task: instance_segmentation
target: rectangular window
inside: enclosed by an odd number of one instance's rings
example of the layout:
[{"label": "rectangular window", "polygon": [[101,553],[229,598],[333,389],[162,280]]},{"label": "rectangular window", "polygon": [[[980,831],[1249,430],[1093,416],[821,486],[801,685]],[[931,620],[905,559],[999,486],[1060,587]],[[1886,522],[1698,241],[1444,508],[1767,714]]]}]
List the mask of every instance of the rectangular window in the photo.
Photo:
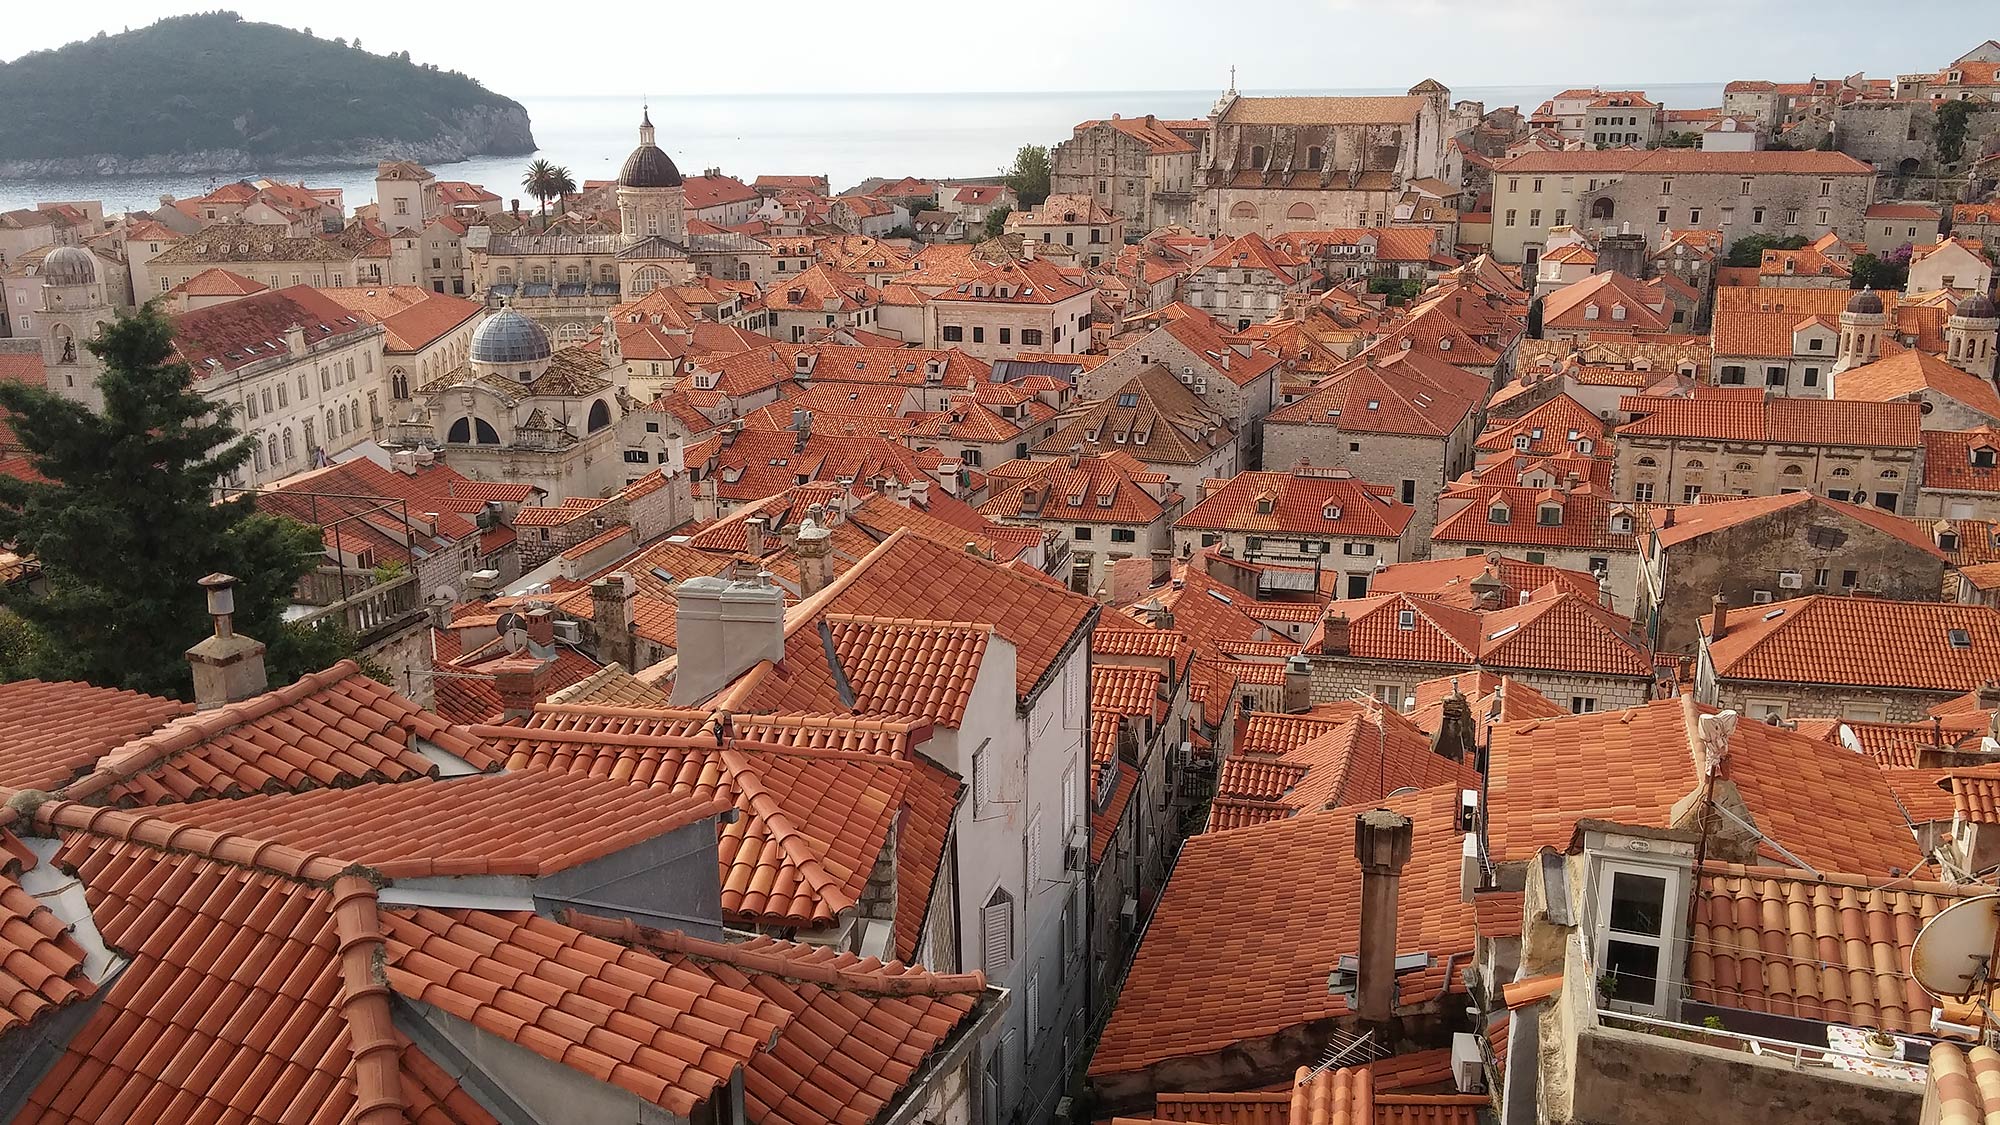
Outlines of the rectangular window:
[{"label": "rectangular window", "polygon": [[987,739],[975,750],[972,760],[972,786],[975,817],[985,815],[998,800],[997,780],[994,776],[990,748],[991,739]]},{"label": "rectangular window", "polygon": [[1667,872],[1605,864],[1600,875],[1598,958],[1601,994],[1610,1006],[1630,1010],[1660,1010],[1670,975],[1668,961],[1671,926],[1668,910],[1673,901]]},{"label": "rectangular window", "polygon": [[1700,208],[1691,208],[1689,214],[1689,219],[1690,225],[1698,226],[1701,221],[1701,215],[1702,213]]},{"label": "rectangular window", "polygon": [[1112,528],[1110,535],[1111,542],[1118,543],[1132,543],[1136,541],[1136,533],[1134,529],[1128,528]]},{"label": "rectangular window", "polygon": [[1668,209],[1664,207],[1657,209],[1657,222],[1663,224],[1668,223]]},{"label": "rectangular window", "polygon": [[1411,479],[1402,479],[1400,493],[1400,502],[1405,505],[1413,505],[1416,497],[1416,481]]},{"label": "rectangular window", "polygon": [[998,342],[1001,344],[1009,344],[1012,342],[1011,337],[1011,329],[1007,327],[1001,327],[998,331]]},{"label": "rectangular window", "polygon": [[962,326],[954,325],[945,325],[941,331],[942,339],[947,342],[962,342],[964,333]]},{"label": "rectangular window", "polygon": [[1003,892],[996,892],[994,897],[982,908],[982,966],[989,975],[1002,975],[1011,965],[1014,956],[1012,903]]},{"label": "rectangular window", "polygon": [[1567,224],[1567,213],[1565,208],[1557,208],[1554,212],[1554,223],[1559,226]]},{"label": "rectangular window", "polygon": [[1673,191],[1673,181],[1670,177],[1661,179],[1660,194],[1665,195],[1671,195]]},{"label": "rectangular window", "polygon": [[1690,485],[1683,486],[1682,504],[1691,504],[1696,502],[1702,493],[1701,485]]},{"label": "rectangular window", "polygon": [[1541,226],[1542,211],[1538,208],[1530,209],[1529,218],[1529,225],[1537,228]]},{"label": "rectangular window", "polygon": [[1044,881],[1043,858],[1042,822],[1040,814],[1036,813],[1028,822],[1024,841],[1025,855],[1026,884],[1024,902],[1033,897],[1040,889]]},{"label": "rectangular window", "polygon": [[1074,529],[1074,534],[1073,538],[1078,541],[1090,541],[1093,537],[1093,529],[1086,526],[1079,526]]},{"label": "rectangular window", "polygon": [[1753,208],[1752,217],[1753,225],[1762,225],[1765,221],[1766,209],[1762,207]]},{"label": "rectangular window", "polygon": [[1516,224],[1516,209],[1507,209],[1504,216],[1504,226],[1513,228]]},{"label": "rectangular window", "polygon": [[638,450],[626,449],[624,453],[624,459],[626,463],[644,464],[649,463],[650,457],[649,452],[642,449]]},{"label": "rectangular window", "polygon": [[1654,486],[1652,482],[1637,482],[1634,487],[1634,501],[1642,503],[1651,503],[1654,493]]},{"label": "rectangular window", "polygon": [[1570,700],[1570,706],[1572,714],[1587,714],[1594,713],[1597,709],[1597,701],[1594,697],[1580,696],[1572,696]]},{"label": "rectangular window", "polygon": [[1043,332],[1039,329],[1023,329],[1021,333],[1021,345],[1031,347],[1041,346],[1043,342]]},{"label": "rectangular window", "polygon": [[975,326],[972,330],[972,338],[974,343],[983,343],[985,337],[984,332],[984,328],[980,326]]}]

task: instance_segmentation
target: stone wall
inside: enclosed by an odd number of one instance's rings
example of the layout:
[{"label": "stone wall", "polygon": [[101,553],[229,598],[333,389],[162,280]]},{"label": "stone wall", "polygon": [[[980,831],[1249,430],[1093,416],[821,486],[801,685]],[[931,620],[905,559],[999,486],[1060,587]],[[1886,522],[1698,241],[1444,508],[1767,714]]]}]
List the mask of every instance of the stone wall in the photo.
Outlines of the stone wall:
[{"label": "stone wall", "polygon": [[[1951,198],[1951,194],[1935,195],[1932,177],[1938,172],[1934,134],[1935,109],[1928,101],[1860,101],[1838,108],[1833,124],[1838,150],[1876,167],[1886,184],[1898,188],[1897,198]],[[1969,159],[1985,151],[1988,136],[2000,130],[2000,105],[1976,105],[1968,120],[1964,153]]]},{"label": "stone wall", "polygon": [[1574,710],[1573,701],[1579,698],[1593,701],[1592,709],[1596,711],[1616,710],[1642,705],[1650,698],[1651,678],[1625,677],[1495,667],[1490,671],[1510,676],[1542,693],[1559,706]]},{"label": "stone wall", "polygon": [[1447,481],[1468,467],[1473,428],[1470,416],[1449,439],[1348,431],[1335,424],[1303,423],[1278,423],[1266,425],[1264,465],[1271,470],[1287,470],[1305,461],[1318,468],[1344,467],[1360,480],[1391,487],[1400,500],[1402,481],[1414,481],[1412,505],[1415,511],[1408,533],[1414,557],[1429,557],[1429,538],[1437,516],[1437,499]]},{"label": "stone wall", "polygon": [[1724,680],[1715,685],[1715,706],[1736,710],[1755,718],[1759,710],[1752,704],[1783,703],[1785,717],[1812,716],[1865,718],[1893,722],[1916,722],[1928,719],[1930,708],[1960,694],[1952,692],[1937,693]]},{"label": "stone wall", "polygon": [[1426,664],[1397,661],[1384,661],[1324,654],[1307,654],[1312,666],[1312,701],[1316,703],[1344,701],[1368,697],[1383,698],[1377,694],[1377,688],[1388,687],[1396,690],[1383,693],[1398,709],[1420,681],[1447,676],[1467,674],[1469,665],[1443,664]]},{"label": "stone wall", "polygon": [[[1831,231],[1856,241],[1864,234],[1862,216],[1874,198],[1874,177],[1859,175],[1730,174],[1678,172],[1670,176],[1628,175],[1584,194],[1579,202],[1578,221],[1594,229],[1625,229],[1645,235],[1647,245],[1658,245],[1665,230],[1686,228],[1721,229],[1728,243],[1752,234],[1799,235],[1812,239]],[[1746,179],[1752,185],[1746,195],[1741,186]],[[1607,219],[1601,211],[1606,202],[1611,209]],[[1671,181],[1671,193],[1661,193],[1667,181]]]},{"label": "stone wall", "polygon": [[1906,1125],[1921,1118],[1924,1086],[1821,1069],[1800,1069],[1781,1058],[1771,1059],[1651,1034],[1599,1026],[1578,1032],[1570,1125],[1682,1125],[1695,1120],[1707,1125],[1764,1125],[1784,1121],[1837,1121],[1844,1125]]}]

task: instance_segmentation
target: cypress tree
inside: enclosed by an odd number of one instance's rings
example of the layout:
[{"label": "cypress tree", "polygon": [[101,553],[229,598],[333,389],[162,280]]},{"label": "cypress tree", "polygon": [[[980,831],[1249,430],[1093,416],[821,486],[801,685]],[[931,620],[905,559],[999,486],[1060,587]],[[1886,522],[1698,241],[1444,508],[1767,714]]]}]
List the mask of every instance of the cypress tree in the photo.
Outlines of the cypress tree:
[{"label": "cypress tree", "polygon": [[184,651],[212,630],[197,579],[217,570],[238,576],[235,622],[238,631],[265,642],[273,683],[283,683],[340,657],[352,638],[286,624],[281,616],[299,579],[315,565],[322,551],[319,532],[306,524],[256,511],[249,495],[215,501],[215,486],[251,458],[251,445],[228,420],[228,409],[201,396],[188,366],[172,359],[172,324],[158,309],[149,306],[108,323],[87,346],[102,362],[102,414],[37,387],[0,384],[0,406],[11,412],[16,432],[42,482],[0,477],[0,538],[40,560],[45,591],[11,590],[4,604],[25,626],[11,632],[6,671],[48,679],[73,679],[186,698],[192,687]]}]

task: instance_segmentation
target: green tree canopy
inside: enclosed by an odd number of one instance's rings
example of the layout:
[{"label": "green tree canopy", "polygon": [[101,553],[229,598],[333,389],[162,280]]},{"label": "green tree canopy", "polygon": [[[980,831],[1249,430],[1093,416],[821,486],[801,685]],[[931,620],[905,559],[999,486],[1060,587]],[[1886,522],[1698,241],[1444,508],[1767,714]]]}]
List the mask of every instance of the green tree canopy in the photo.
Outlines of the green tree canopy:
[{"label": "green tree canopy", "polygon": [[1012,212],[1011,207],[999,206],[989,211],[984,222],[985,233],[990,237],[998,237],[1004,234],[1007,218]]},{"label": "green tree canopy", "polygon": [[[525,168],[521,184],[524,191],[538,200],[539,208],[545,217],[548,200],[559,197],[563,192],[562,184],[568,175],[567,171],[546,159],[537,158]],[[568,190],[576,190],[572,181]]]},{"label": "green tree canopy", "polygon": [[21,625],[8,624],[6,671],[47,679],[76,679],[184,698],[192,689],[184,651],[212,630],[197,579],[218,570],[237,576],[235,624],[240,632],[265,642],[272,682],[285,683],[342,656],[348,637],[286,624],[281,616],[295,586],[323,554],[318,530],[295,521],[255,511],[248,495],[214,503],[213,486],[251,458],[251,444],[229,423],[227,412],[195,390],[191,369],[171,357],[172,326],[150,305],[107,325],[87,346],[103,361],[101,415],[39,387],[0,384],[0,398],[42,482],[0,478],[0,537],[40,560],[46,592],[8,591],[4,603]]},{"label": "green tree canopy", "polygon": [[1755,267],[1761,265],[1763,251],[1770,249],[1788,250],[1803,248],[1809,243],[1804,236],[1790,236],[1784,237],[1762,234],[1753,234],[1738,240],[1731,245],[1724,265],[1732,267]]},{"label": "green tree canopy", "polygon": [[1049,151],[1044,145],[1024,145],[1018,150],[1011,168],[1006,171],[1005,183],[1018,195],[1022,207],[1034,207],[1046,199],[1050,192],[1051,169]]},{"label": "green tree canopy", "polygon": [[1955,164],[1963,157],[1968,133],[1968,125],[1973,106],[1967,100],[1943,101],[1935,110],[1932,128],[1937,162],[1941,165]]}]

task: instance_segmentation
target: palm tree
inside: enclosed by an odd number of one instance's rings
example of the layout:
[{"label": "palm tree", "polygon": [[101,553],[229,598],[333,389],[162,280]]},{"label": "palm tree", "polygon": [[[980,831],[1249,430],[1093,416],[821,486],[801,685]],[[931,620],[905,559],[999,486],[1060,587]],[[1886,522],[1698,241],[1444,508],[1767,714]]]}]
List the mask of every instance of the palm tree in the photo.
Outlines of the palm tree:
[{"label": "palm tree", "polygon": [[579,190],[570,170],[565,166],[555,166],[551,171],[550,189],[560,201],[562,211],[567,211],[567,196]]},{"label": "palm tree", "polygon": [[522,182],[523,189],[538,200],[540,209],[546,220],[546,205],[548,200],[558,195],[557,176],[562,170],[545,159],[536,159],[527,166]]}]

